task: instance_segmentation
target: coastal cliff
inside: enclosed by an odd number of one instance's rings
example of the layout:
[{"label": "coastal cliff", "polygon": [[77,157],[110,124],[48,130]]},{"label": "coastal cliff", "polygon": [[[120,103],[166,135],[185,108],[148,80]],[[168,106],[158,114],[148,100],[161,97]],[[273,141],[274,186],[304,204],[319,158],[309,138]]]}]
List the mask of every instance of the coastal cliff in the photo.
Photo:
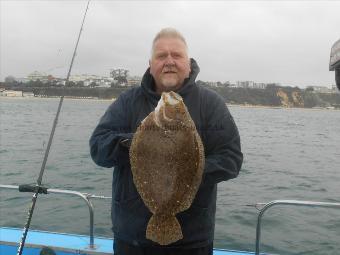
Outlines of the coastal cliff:
[{"label": "coastal cliff", "polygon": [[226,102],[231,104],[252,105],[256,105],[280,107],[297,107],[302,108],[325,107],[331,107],[340,108],[340,93],[320,93],[308,90],[299,89],[299,88],[272,86],[263,89],[241,88],[224,88],[212,87],[212,89],[225,98]]}]

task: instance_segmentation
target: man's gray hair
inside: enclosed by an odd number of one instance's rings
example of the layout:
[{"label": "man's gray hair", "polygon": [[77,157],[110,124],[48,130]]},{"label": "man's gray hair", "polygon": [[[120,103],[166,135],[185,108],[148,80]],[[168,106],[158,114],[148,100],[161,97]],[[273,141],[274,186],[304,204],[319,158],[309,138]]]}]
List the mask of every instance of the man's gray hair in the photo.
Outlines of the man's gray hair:
[{"label": "man's gray hair", "polygon": [[185,47],[188,54],[188,49],[186,41],[184,37],[179,31],[174,28],[168,27],[169,28],[164,28],[159,31],[156,35],[153,41],[152,46],[151,52],[151,56],[153,56],[154,48],[156,41],[160,39],[161,38],[177,38],[181,40],[185,45]]}]

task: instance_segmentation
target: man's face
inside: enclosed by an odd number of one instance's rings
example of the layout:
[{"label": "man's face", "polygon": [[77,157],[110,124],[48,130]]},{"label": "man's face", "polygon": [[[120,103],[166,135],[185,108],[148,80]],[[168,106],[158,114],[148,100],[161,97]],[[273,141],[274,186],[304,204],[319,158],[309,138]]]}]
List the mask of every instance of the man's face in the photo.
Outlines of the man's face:
[{"label": "man's face", "polygon": [[190,61],[187,54],[186,47],[183,41],[177,38],[169,37],[165,37],[157,40],[154,45],[154,49],[152,57],[149,62],[150,68],[150,72],[154,79],[156,84],[156,92],[161,93],[165,91],[175,91],[179,89],[183,84],[184,80],[188,77],[191,70],[190,67]]}]

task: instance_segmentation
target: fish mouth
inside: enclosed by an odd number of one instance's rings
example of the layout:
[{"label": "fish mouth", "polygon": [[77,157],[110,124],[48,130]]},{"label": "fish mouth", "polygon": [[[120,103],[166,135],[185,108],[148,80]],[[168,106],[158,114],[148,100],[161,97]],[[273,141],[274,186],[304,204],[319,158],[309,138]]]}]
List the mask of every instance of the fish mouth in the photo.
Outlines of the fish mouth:
[{"label": "fish mouth", "polygon": [[163,92],[155,110],[155,122],[157,126],[162,127],[162,125],[159,116],[162,115],[162,118],[167,121],[169,122],[173,120],[167,116],[165,110],[165,105],[169,105],[173,106],[177,105],[182,101],[182,97],[178,94],[172,91],[168,92]]},{"label": "fish mouth", "polygon": [[182,97],[178,94],[172,91],[168,92],[164,92],[162,93],[162,97],[164,101],[165,102],[171,105],[175,105],[179,103],[182,99]]}]

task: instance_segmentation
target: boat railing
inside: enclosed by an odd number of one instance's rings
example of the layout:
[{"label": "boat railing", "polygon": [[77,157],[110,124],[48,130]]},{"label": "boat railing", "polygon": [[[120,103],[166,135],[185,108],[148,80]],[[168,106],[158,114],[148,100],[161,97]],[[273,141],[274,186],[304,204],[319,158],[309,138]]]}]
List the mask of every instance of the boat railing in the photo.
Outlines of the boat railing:
[{"label": "boat railing", "polygon": [[299,206],[318,207],[335,208],[339,208],[340,210],[340,203],[326,202],[305,201],[291,200],[276,200],[266,203],[260,203],[256,204],[256,207],[263,206],[260,210],[259,214],[258,215],[256,233],[256,250],[255,254],[258,255],[260,254],[260,246],[261,230],[261,226],[262,218],[264,214],[268,209],[278,205],[288,205]]},{"label": "boat railing", "polygon": [[[264,214],[268,209],[278,205],[283,205],[304,206],[315,207],[338,208],[340,209],[340,203],[324,202],[307,201],[289,200],[276,200],[266,203],[259,203],[245,206],[253,206],[260,210],[259,211],[257,222],[256,233],[255,255],[259,255],[260,253],[261,229],[261,225]],[[57,189],[51,189],[49,188],[44,190],[47,191],[41,193],[54,193],[59,194],[74,195],[82,198],[86,203],[89,209],[90,221],[90,228],[89,232],[90,240],[89,249],[96,249],[94,242],[94,209],[90,199],[94,198],[103,199],[112,199],[112,197],[104,196],[100,196],[87,193],[82,193],[77,191]],[[4,185],[0,184],[0,188],[13,189],[20,190],[20,186],[12,185]],[[32,189],[33,186],[28,186]],[[29,191],[34,192],[33,189]],[[261,209],[258,208],[261,207]]]},{"label": "boat railing", "polygon": [[[89,210],[90,220],[90,225],[89,234],[90,238],[89,249],[95,249],[94,238],[94,209],[92,204],[90,200],[92,198],[107,199],[111,199],[111,197],[101,196],[99,196],[87,193],[82,193],[77,191],[58,189],[52,189],[48,188],[47,190],[46,188],[47,193],[52,193],[61,194],[72,195],[77,196],[81,198],[85,201],[87,205]],[[0,184],[0,188],[20,190],[20,186],[12,185],[6,185]],[[32,190],[29,191],[33,192]],[[32,187],[34,186],[29,186]]]}]

